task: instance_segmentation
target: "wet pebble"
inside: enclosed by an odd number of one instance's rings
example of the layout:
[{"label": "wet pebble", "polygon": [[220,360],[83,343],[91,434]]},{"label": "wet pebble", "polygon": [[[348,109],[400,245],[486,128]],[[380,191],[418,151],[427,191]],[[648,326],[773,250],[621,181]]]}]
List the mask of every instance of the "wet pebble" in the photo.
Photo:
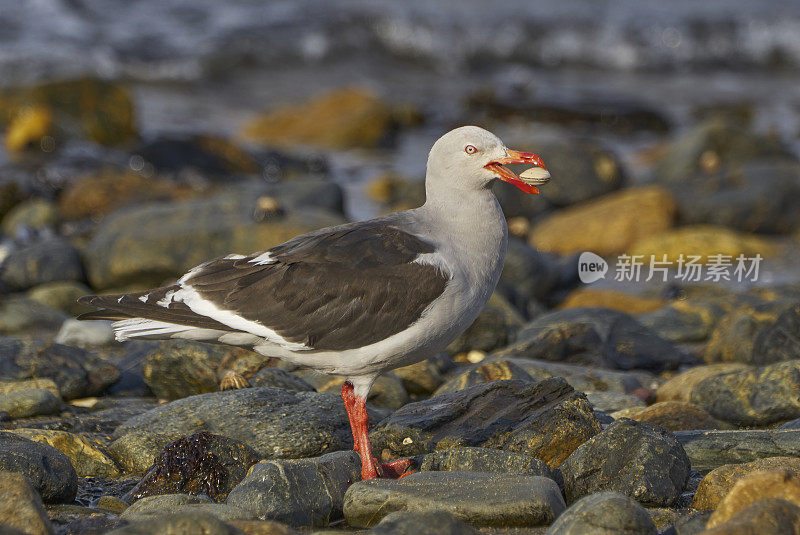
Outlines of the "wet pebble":
[{"label": "wet pebble", "polygon": [[695,384],[691,392],[691,402],[717,418],[741,426],[764,426],[800,417],[800,398],[796,395],[800,387],[800,360],[790,360],[760,367],[753,367],[725,372],[709,376]]},{"label": "wet pebble", "polygon": [[638,369],[656,372],[675,368],[687,358],[673,343],[662,338],[627,314],[602,308],[578,308],[555,311],[542,315],[530,322],[518,333],[516,342],[495,354],[507,358],[527,358],[596,366],[622,370]]},{"label": "wet pebble", "polygon": [[121,476],[121,470],[98,443],[84,436],[59,430],[39,429],[15,429],[8,431],[34,441],[54,447],[68,457],[78,476],[94,476],[111,478]]},{"label": "wet pebble", "polygon": [[206,535],[237,535],[237,530],[212,514],[201,511],[193,511],[189,512],[178,512],[160,515],[154,518],[128,524],[107,533],[111,535],[151,535],[155,533],[167,533],[171,535],[193,535],[200,532]]},{"label": "wet pebble", "polygon": [[239,520],[255,520],[255,515],[245,510],[222,503],[214,503],[200,500],[190,501],[183,499],[174,499],[183,496],[166,494],[143,499],[127,508],[121,515],[122,520],[135,523],[162,517],[167,514],[187,513],[191,514],[198,513],[208,514],[222,521]]},{"label": "wet pebble", "polygon": [[3,299],[0,303],[0,334],[8,334],[21,333],[40,330],[56,330],[68,316],[62,311],[17,294]]},{"label": "wet pebble", "polygon": [[70,315],[77,315],[81,313],[88,312],[91,308],[77,302],[78,298],[93,293],[84,283],[73,281],[59,281],[39,285],[31,289],[28,293],[28,297],[32,300],[51,307],[61,310]]},{"label": "wet pebble", "polygon": [[230,347],[183,340],[169,340],[162,343],[145,357],[142,367],[145,382],[156,396],[160,399],[174,400],[198,394],[216,392],[219,386],[218,369],[222,361],[231,351]]},{"label": "wet pebble", "polygon": [[62,396],[67,400],[96,395],[118,380],[120,375],[115,365],[100,358],[92,352],[79,348],[55,343],[49,344],[16,337],[0,337],[0,367],[3,371],[3,379],[50,378],[58,385]]},{"label": "wet pebble", "polygon": [[35,489],[46,503],[69,503],[74,500],[77,492],[77,475],[68,457],[56,449],[48,445],[39,443],[8,432],[0,432],[0,470],[12,471],[21,473]]},{"label": "wet pebble", "polygon": [[25,290],[41,284],[57,281],[82,281],[84,277],[79,250],[66,241],[60,238],[53,238],[48,240],[32,244],[14,251],[6,258],[0,276],[0,282],[15,290]]},{"label": "wet pebble", "polygon": [[764,498],[753,502],[723,523],[710,528],[702,532],[703,535],[741,535],[762,533],[787,534],[797,533],[800,528],[800,508],[795,504],[780,498]]},{"label": "wet pebble", "polygon": [[109,454],[126,472],[133,474],[145,474],[153,464],[155,460],[167,445],[180,438],[180,435],[154,433],[143,430],[124,434],[112,442],[108,448]]},{"label": "wet pebble", "polygon": [[455,448],[435,452],[422,456],[417,462],[420,471],[455,471],[501,473],[542,476],[556,480],[554,473],[545,463],[538,459],[524,454],[495,449],[469,447],[471,448]]},{"label": "wet pebble", "polygon": [[52,394],[49,390],[41,389],[29,389],[25,390],[21,390],[6,394],[0,394],[0,411],[6,411],[10,418],[23,418],[35,416],[55,414],[60,411],[61,405],[61,400]]},{"label": "wet pebble", "polygon": [[267,367],[261,369],[248,379],[249,383],[252,387],[261,387],[265,386],[276,387],[291,391],[315,391],[314,387],[297,375],[277,367]]},{"label": "wet pebble", "polygon": [[660,427],[621,418],[576,449],[558,469],[564,477],[565,496],[569,504],[581,498],[598,491],[615,491],[629,496],[644,504],[663,506],[672,505],[681,495],[689,476],[690,462],[682,446],[672,434]]},{"label": "wet pebble", "polygon": [[10,236],[16,236],[25,230],[32,230],[36,231],[54,227],[59,223],[60,217],[57,207],[51,202],[44,199],[29,199],[18,204],[13,208],[3,217],[1,227],[5,235]]},{"label": "wet pebble", "polygon": [[678,401],[664,401],[645,407],[628,408],[612,413],[613,417],[618,419],[623,417],[660,426],[670,431],[676,431],[696,429],[734,429],[732,425],[717,419],[701,408],[690,403]]}]

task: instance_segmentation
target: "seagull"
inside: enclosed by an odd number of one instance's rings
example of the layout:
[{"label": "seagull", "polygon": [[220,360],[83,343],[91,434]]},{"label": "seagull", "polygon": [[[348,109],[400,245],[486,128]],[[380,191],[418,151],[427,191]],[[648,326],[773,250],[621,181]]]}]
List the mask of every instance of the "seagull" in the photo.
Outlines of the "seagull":
[{"label": "seagull", "polygon": [[[117,341],[133,339],[184,339],[246,347],[262,354],[325,373],[346,376],[341,392],[354,439],[354,447],[362,461],[361,478],[401,477],[410,466],[409,459],[379,465],[372,455],[368,433],[367,394],[380,373],[418,362],[443,350],[475,320],[496,287],[504,262],[508,234],[504,214],[490,187],[496,178],[509,183],[526,193],[539,193],[538,187],[551,177],[539,155],[508,149],[496,135],[476,126],[463,126],[447,133],[435,142],[428,156],[425,185],[427,201],[420,207],[364,221],[345,224],[306,233],[270,249],[248,255],[232,254],[197,265],[172,285],[135,293],[84,296],[78,301],[101,309],[80,315],[78,319],[111,320]],[[518,176],[505,164],[527,164],[532,166]]]}]

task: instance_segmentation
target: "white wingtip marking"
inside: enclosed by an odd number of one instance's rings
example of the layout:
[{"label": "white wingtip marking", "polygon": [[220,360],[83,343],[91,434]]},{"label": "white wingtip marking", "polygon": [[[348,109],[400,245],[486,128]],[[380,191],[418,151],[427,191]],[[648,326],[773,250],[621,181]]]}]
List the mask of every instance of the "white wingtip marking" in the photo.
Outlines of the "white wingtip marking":
[{"label": "white wingtip marking", "polygon": [[148,301],[149,295],[150,294],[147,294],[140,296],[138,299],[143,302],[145,303]]},{"label": "white wingtip marking", "polygon": [[166,292],[165,297],[160,300],[156,302],[156,304],[165,308],[168,308],[170,304],[172,301],[173,296],[175,293],[174,289]]},{"label": "white wingtip marking", "polygon": [[271,256],[269,252],[265,252],[258,256],[248,261],[248,262],[257,265],[264,265],[271,264],[277,262]]}]

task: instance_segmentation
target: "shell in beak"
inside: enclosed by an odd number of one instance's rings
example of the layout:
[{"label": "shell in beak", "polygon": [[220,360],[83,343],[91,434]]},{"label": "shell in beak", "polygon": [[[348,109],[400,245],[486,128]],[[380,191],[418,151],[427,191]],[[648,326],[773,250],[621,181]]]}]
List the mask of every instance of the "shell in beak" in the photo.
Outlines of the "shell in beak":
[{"label": "shell in beak", "polygon": [[[513,185],[524,192],[538,194],[539,190],[537,186],[545,183],[550,180],[550,175],[546,168],[544,163],[540,157],[533,153],[529,153],[507,149],[507,156],[493,161],[484,167],[494,172],[500,179]],[[532,164],[535,166],[518,175],[507,168],[504,164]]]},{"label": "shell in beak", "polygon": [[551,175],[544,167],[532,167],[519,174],[519,178],[529,184],[533,184],[540,185],[549,182]]}]

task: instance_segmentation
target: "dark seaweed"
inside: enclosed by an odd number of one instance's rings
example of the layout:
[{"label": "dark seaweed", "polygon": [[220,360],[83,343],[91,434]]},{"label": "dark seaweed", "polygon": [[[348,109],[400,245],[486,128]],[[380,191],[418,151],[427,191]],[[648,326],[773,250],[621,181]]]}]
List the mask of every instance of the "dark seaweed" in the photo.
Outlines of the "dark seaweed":
[{"label": "dark seaweed", "polygon": [[[166,446],[148,471],[145,478],[151,481],[170,481],[176,483],[179,490],[195,494],[202,493],[212,497],[218,494],[224,483],[227,476],[227,470],[214,453],[208,450],[208,446],[213,439],[213,434],[206,432],[201,432],[177,440]],[[140,491],[133,495],[133,499],[139,499],[145,495]]]}]

